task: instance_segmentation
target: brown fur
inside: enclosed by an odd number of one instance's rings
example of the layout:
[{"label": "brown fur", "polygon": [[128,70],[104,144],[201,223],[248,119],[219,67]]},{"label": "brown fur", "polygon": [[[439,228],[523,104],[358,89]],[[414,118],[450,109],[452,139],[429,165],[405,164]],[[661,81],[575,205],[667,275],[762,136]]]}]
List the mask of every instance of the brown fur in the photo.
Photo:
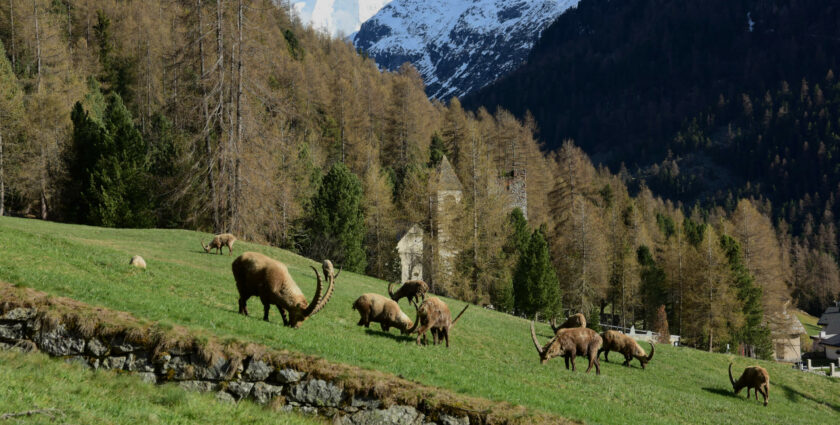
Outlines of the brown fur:
[{"label": "brown fur", "polygon": [[598,351],[602,343],[601,337],[593,330],[586,328],[571,328],[558,330],[554,337],[548,343],[541,347],[537,339],[534,327],[534,321],[531,324],[531,334],[533,342],[538,352],[542,364],[546,364],[551,358],[559,356],[564,357],[566,367],[568,371],[571,361],[571,369],[575,372],[575,359],[577,355],[587,356],[589,360],[589,365],[586,371],[588,373],[594,365],[596,369],[596,374],[600,374],[600,364],[598,358]]},{"label": "brown fur", "polygon": [[587,323],[584,314],[578,313],[568,317],[565,322],[558,326],[556,324],[556,317],[551,319],[550,324],[552,328],[555,333],[560,329],[571,328],[585,328]]},{"label": "brown fur", "polygon": [[[446,347],[449,347],[449,332],[461,316],[469,306],[468,303],[454,320],[451,320],[451,316],[450,309],[443,301],[436,297],[432,297],[423,301],[417,310],[417,318],[415,325],[415,329],[419,324],[418,334],[416,342],[421,345],[421,336],[424,345],[426,341],[425,331],[431,330],[434,345],[445,339],[446,343]],[[414,332],[412,328],[409,333]]]},{"label": "brown fur", "polygon": [[323,284],[322,279],[317,270],[313,267],[317,280],[317,288],[311,304],[307,302],[305,297],[292,278],[284,264],[259,253],[247,252],[234,259],[232,267],[239,294],[239,314],[248,315],[246,301],[253,296],[258,296],[264,305],[264,315],[263,320],[268,321],[268,316],[271,305],[275,305],[281,314],[285,326],[299,327],[301,323],[322,309],[329,300],[334,290],[334,283],[337,275],[333,275],[333,265],[328,259],[323,261],[323,272],[328,281],[328,287],[326,293],[322,295]]},{"label": "brown fur", "polygon": [[392,327],[399,329],[404,334],[408,334],[413,327],[413,322],[400,308],[396,302],[382,295],[371,293],[367,293],[360,296],[353,304],[353,309],[360,313],[360,320],[357,325],[362,326],[369,327],[371,322],[380,323],[382,330],[387,332]]},{"label": "brown fur", "polygon": [[392,300],[397,302],[402,298],[406,298],[417,307],[417,303],[421,300],[425,300],[425,294],[429,289],[427,284],[421,280],[412,280],[404,282],[402,286],[395,292],[392,289],[393,284],[388,284],[388,292]]},{"label": "brown fur", "polygon": [[747,387],[747,398],[749,398],[751,389],[754,389],[754,394],[756,401],[759,391],[764,399],[764,406],[768,406],[769,396],[769,390],[770,378],[767,370],[759,366],[753,366],[747,367],[737,381],[733,380],[731,368],[733,363],[729,363],[729,378],[736,396],[743,388]]},{"label": "brown fur", "polygon": [[602,334],[603,346],[598,352],[599,356],[601,352],[605,352],[605,360],[608,361],[608,355],[610,351],[617,351],[625,357],[625,362],[622,364],[629,367],[630,361],[634,358],[640,361],[642,369],[645,369],[646,364],[652,359],[655,351],[655,346],[651,341],[651,352],[649,356],[635,339],[617,331],[609,330]]},{"label": "brown fur", "polygon": [[216,253],[222,255],[222,249],[225,245],[229,250],[229,257],[231,254],[233,245],[237,238],[233,235],[229,233],[215,235],[211,242],[207,245],[204,244],[202,240],[201,244],[207,254],[212,249],[216,249]]}]

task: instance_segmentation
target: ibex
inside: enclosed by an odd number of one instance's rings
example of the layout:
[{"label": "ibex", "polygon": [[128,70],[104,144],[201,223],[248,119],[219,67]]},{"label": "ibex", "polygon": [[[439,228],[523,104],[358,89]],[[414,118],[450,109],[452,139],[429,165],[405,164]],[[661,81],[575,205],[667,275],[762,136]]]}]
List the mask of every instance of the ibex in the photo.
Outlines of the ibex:
[{"label": "ibex", "polygon": [[769,388],[770,378],[767,370],[759,366],[753,366],[747,367],[737,381],[733,380],[731,368],[733,363],[729,363],[729,378],[736,396],[745,386],[747,389],[747,399],[750,394],[750,389],[754,389],[754,394],[756,401],[759,391],[764,398],[764,406],[767,406],[769,398]]},{"label": "ibex", "polygon": [[596,374],[600,374],[600,366],[598,358],[598,349],[601,347],[602,341],[601,337],[593,330],[586,328],[577,328],[559,329],[554,336],[548,343],[541,347],[537,339],[534,326],[534,321],[531,322],[531,334],[534,345],[539,355],[542,364],[546,364],[551,358],[563,355],[567,371],[571,360],[571,369],[575,372],[575,359],[577,355],[586,356],[589,358],[589,365],[586,371],[588,373],[594,365],[596,369]]},{"label": "ibex", "polygon": [[436,297],[432,297],[424,300],[417,310],[417,323],[421,326],[417,330],[418,334],[416,342],[421,345],[421,336],[424,345],[426,342],[425,332],[431,329],[434,345],[445,339],[446,343],[446,347],[449,347],[449,332],[470,305],[468,303],[454,320],[451,320],[451,316],[450,309],[443,301]]},{"label": "ibex", "polygon": [[229,257],[231,254],[233,245],[237,238],[233,235],[229,233],[215,235],[211,242],[206,246],[202,240],[201,244],[206,253],[209,253],[211,249],[216,249],[216,253],[221,255],[223,246],[227,246],[229,250]]},{"label": "ibex", "polygon": [[603,346],[598,352],[599,356],[601,352],[605,352],[605,360],[608,361],[608,355],[610,351],[617,351],[625,357],[624,366],[629,366],[632,359],[635,358],[640,362],[642,369],[645,369],[646,364],[653,359],[655,348],[654,342],[650,342],[651,346],[651,352],[648,356],[643,348],[633,338],[614,330],[608,330],[602,334]]},{"label": "ibex", "polygon": [[392,300],[397,302],[402,298],[407,298],[417,309],[417,304],[420,299],[425,300],[425,294],[428,290],[428,286],[423,280],[413,280],[404,282],[402,285],[395,293],[392,288],[394,284],[388,284],[388,292]]},{"label": "ibex", "polygon": [[383,331],[388,332],[391,327],[399,329],[404,335],[413,332],[416,328],[413,321],[400,309],[398,303],[382,295],[371,293],[367,293],[360,296],[353,304],[353,309],[360,313],[360,319],[357,325],[368,327],[372,321],[380,324]]},{"label": "ibex", "polygon": [[[298,327],[304,321],[321,310],[329,300],[334,290],[335,278],[339,275],[334,273],[333,264],[328,260],[323,260],[323,272],[328,282],[326,293],[322,293],[323,285],[322,279],[315,267],[312,267],[317,279],[317,288],[311,303],[307,303],[306,298],[292,278],[284,264],[259,253],[251,252],[246,252],[235,259],[232,265],[232,269],[239,294],[239,314],[248,315],[246,300],[253,296],[258,296],[264,307],[264,315],[263,320],[267,321],[271,305],[275,305],[280,312],[285,326]],[[285,313],[288,312],[288,320]]]},{"label": "ibex", "polygon": [[551,318],[550,325],[555,333],[560,329],[571,328],[585,328],[587,323],[584,314],[578,313],[568,317],[561,325],[557,326],[556,322],[556,318]]}]

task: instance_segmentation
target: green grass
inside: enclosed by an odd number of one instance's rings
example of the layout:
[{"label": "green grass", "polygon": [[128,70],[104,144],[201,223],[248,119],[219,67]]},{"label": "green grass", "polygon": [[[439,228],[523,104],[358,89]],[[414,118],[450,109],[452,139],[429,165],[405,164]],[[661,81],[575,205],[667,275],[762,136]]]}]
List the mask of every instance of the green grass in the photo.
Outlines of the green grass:
[{"label": "green grass", "polygon": [[319,420],[294,414],[274,412],[250,402],[244,402],[234,405],[218,403],[213,394],[202,394],[186,391],[171,383],[156,387],[142,382],[134,376],[101,371],[93,372],[82,366],[68,363],[39,354],[22,354],[10,351],[0,351],[0,415],[42,409],[55,409],[47,415],[41,414],[9,419],[1,423],[46,424],[51,423],[98,424],[278,424],[309,425],[324,424]]},{"label": "green grass", "polygon": [[[355,326],[359,318],[350,305],[363,292],[386,292],[386,282],[345,272],[337,280],[336,294],[324,310],[297,329],[284,328],[276,309],[271,310],[271,324],[260,321],[262,308],[258,299],[250,300],[251,318],[237,315],[237,294],[230,269],[233,257],[204,254],[198,242],[209,235],[177,230],[115,230],[0,217],[0,279],[112,309],[130,312],[139,317],[210,331],[222,338],[232,336],[276,348],[317,355],[329,360],[388,372],[418,382],[492,400],[503,400],[553,414],[590,423],[664,424],[683,423],[736,424],[800,423],[804,417],[840,418],[840,381],[790,370],[789,366],[661,345],[647,370],[621,367],[616,355],[611,363],[602,362],[602,375],[566,372],[561,358],[540,366],[524,320],[472,306],[451,333],[452,347],[417,347],[411,339]],[[726,370],[729,360],[735,360],[736,370],[758,362],[772,374],[770,407],[732,395]],[[235,247],[235,255],[251,249],[284,261],[307,297],[314,293],[314,279],[309,260],[281,250],[239,241]],[[150,267],[144,272],[126,265],[133,254],[143,255]],[[551,329],[544,325],[537,328],[542,342],[548,339]],[[447,299],[452,311],[459,311],[465,304]],[[402,309],[414,313],[403,299]]]},{"label": "green grass", "polygon": [[795,310],[796,316],[806,330],[807,334],[810,336],[820,335],[819,334],[823,327],[816,325],[819,319],[803,311],[799,310]]}]

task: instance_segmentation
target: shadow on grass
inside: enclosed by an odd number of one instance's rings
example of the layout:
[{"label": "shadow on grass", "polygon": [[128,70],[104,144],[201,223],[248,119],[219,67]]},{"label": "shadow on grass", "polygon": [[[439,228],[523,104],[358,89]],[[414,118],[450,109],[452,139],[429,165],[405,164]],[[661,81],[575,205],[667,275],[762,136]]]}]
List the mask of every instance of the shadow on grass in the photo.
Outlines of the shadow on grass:
[{"label": "shadow on grass", "polygon": [[742,398],[741,396],[735,395],[731,389],[721,388],[716,388],[704,387],[703,390],[708,392],[722,396],[724,396],[734,398]]},{"label": "shadow on grass", "polygon": [[368,335],[387,338],[400,342],[406,342],[415,340],[415,338],[408,335],[395,334],[388,332],[366,328],[364,332]]},{"label": "shadow on grass", "polygon": [[803,400],[807,400],[818,404],[826,406],[837,412],[840,412],[840,405],[831,404],[823,400],[819,400],[812,397],[806,394],[800,392],[794,389],[787,385],[780,385],[779,387],[783,390],[785,397],[789,400],[793,402],[798,402]]}]

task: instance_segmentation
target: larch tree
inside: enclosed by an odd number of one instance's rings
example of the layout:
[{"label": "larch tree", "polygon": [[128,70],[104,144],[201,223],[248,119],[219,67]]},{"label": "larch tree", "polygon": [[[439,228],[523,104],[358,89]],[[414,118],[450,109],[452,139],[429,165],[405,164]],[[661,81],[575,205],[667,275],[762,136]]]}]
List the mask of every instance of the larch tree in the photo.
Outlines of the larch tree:
[{"label": "larch tree", "polygon": [[23,92],[13,71],[12,66],[8,59],[2,42],[0,42],[0,216],[5,215],[6,193],[6,158],[16,149],[8,147],[19,145],[19,133],[24,117]]}]

